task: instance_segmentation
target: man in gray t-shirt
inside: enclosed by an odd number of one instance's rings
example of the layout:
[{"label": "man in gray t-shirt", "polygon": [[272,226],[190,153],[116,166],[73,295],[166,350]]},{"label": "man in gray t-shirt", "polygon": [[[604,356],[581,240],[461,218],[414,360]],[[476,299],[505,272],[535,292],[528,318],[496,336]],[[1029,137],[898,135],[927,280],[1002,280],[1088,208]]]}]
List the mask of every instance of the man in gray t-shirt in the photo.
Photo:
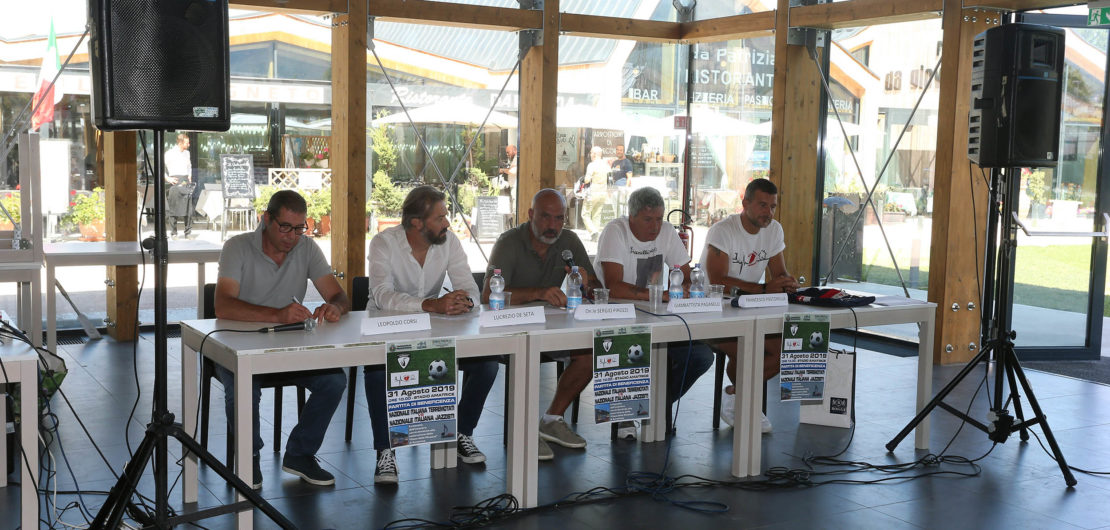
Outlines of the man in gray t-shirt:
[{"label": "man in gray t-shirt", "polygon": [[[291,190],[283,190],[273,194],[258,230],[229,238],[221,253],[214,302],[217,318],[256,322],[291,323],[312,319],[319,321],[336,321],[350,309],[350,301],[334,276],[318,244],[302,235],[306,230],[306,202],[299,194]],[[287,442],[281,469],[315,485],[334,485],[334,476],[320,467],[315,457],[332,416],[342,398],[347,376],[337,369],[282,374],[283,379],[309,390],[310,395]],[[262,487],[259,452],[262,447],[258,411],[260,396],[259,378],[255,377],[253,393],[253,440],[254,466],[253,485],[256,489]],[[224,386],[227,418],[234,417],[234,377],[227,369],[217,366],[217,374]],[[301,303],[307,288],[307,280],[311,280],[325,302],[312,312]]]},{"label": "man in gray t-shirt", "polygon": [[[560,193],[551,189],[543,189],[535,195],[528,213],[529,221],[503,233],[496,242],[491,252],[483,287],[482,302],[488,303],[490,291],[489,282],[494,270],[500,268],[505,281],[505,292],[512,292],[511,303],[515,305],[536,301],[542,301],[557,307],[566,307],[567,297],[560,287],[571,268],[561,258],[563,250],[570,250],[579,269],[588,292],[601,285],[596,278],[593,267],[580,240],[574,232],[562,230],[565,223],[566,201]],[[541,422],[540,431],[539,456],[540,460],[550,460],[555,456],[545,440],[570,448],[585,448],[586,441],[566,425],[563,415],[570,404],[592,379],[591,350],[575,350],[555,357],[568,363],[557,384],[555,395]]]}]

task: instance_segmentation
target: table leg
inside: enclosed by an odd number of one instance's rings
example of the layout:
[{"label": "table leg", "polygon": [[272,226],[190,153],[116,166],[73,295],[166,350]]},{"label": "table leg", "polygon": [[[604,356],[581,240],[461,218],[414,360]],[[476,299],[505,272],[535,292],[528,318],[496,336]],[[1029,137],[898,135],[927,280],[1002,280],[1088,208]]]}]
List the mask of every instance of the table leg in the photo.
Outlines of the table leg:
[{"label": "table leg", "polygon": [[[37,270],[32,276],[29,295],[30,301],[30,313],[28,316],[30,322],[31,340],[36,347],[41,347],[43,342],[42,335],[42,321],[41,278]],[[56,350],[50,349],[51,352],[56,353]],[[23,321],[21,316],[20,324],[22,325]],[[52,324],[54,319],[49,319]]]},{"label": "table leg", "polygon": [[[916,404],[916,410],[920,413],[932,398],[933,345],[935,312],[929,309],[925,320],[919,322],[919,340],[918,373]],[[915,427],[915,447],[919,449],[929,449],[929,431],[930,427],[928,415]]]},{"label": "table leg", "polygon": [[666,435],[667,379],[667,343],[652,343],[650,350],[650,362],[651,366],[650,377],[649,410],[651,419],[641,422],[641,438],[643,442],[648,443],[666,440]]},{"label": "table leg", "polygon": [[524,445],[523,466],[524,493],[520,498],[521,506],[527,508],[538,506],[538,448],[540,412],[539,403],[541,340],[529,337],[528,342],[527,367],[527,377],[518,384],[514,381],[511,394],[514,402],[520,401],[524,409],[524,421],[523,426]]},{"label": "table leg", "polygon": [[[38,498],[36,488],[39,476],[38,442],[37,437],[38,432],[36,418],[37,418],[38,366],[37,362],[25,362],[20,364],[20,388],[21,408],[20,412],[23,423],[21,427],[21,447],[29,462],[21,467],[21,513],[22,529],[38,528],[39,519],[38,515]],[[28,418],[32,419],[30,428],[28,424]]]},{"label": "table leg", "polygon": [[47,264],[46,269],[46,288],[47,336],[47,347],[48,351],[57,353],[56,320],[56,289],[55,270],[54,266]]},{"label": "table leg", "polygon": [[[252,370],[248,356],[238,356],[234,370],[235,382],[235,460],[237,474],[242,481],[249,485],[253,484],[252,472],[253,468],[253,397]],[[238,512],[237,517],[237,528],[248,529],[253,527],[253,509],[249,509]],[[241,502],[247,500],[242,494],[237,494],[237,500]]]},{"label": "table leg", "polygon": [[[511,398],[506,405],[505,413],[509,419],[507,436],[508,440],[506,451],[506,479],[508,492],[518,499],[524,500],[529,489],[528,482],[525,475],[528,461],[536,461],[536,438],[528,439],[526,426],[534,422],[527,413],[529,409],[524,402],[525,381],[528,377],[530,367],[528,361],[526,335],[518,335],[517,344],[510,356],[505,376]],[[528,458],[529,440],[531,441],[532,458]],[[534,476],[531,488],[533,492],[536,482]]]},{"label": "table leg", "polygon": [[205,319],[204,310],[204,297],[205,275],[205,262],[198,262],[197,293],[197,319]]},{"label": "table leg", "polygon": [[[196,431],[197,424],[198,374],[199,356],[187,346],[182,337],[181,342],[181,364],[182,374],[181,378],[182,392],[182,423],[184,431],[192,437]],[[198,498],[198,481],[197,458],[195,454],[190,453],[185,455],[183,462],[183,498],[186,503],[196,502]]]},{"label": "table leg", "polygon": [[738,477],[744,477],[759,474],[761,464],[760,459],[761,450],[760,413],[763,358],[763,335],[752,321],[748,332],[737,338],[737,358],[734,364],[736,368],[735,400],[733,424],[733,441],[732,474]]},{"label": "table leg", "polygon": [[[7,436],[5,432],[0,432],[0,488],[5,488],[8,484],[7,476],[10,471],[7,467]],[[0,426],[4,427],[5,431],[8,420],[7,415],[7,407],[4,405],[7,397],[5,393],[0,392]],[[3,367],[7,370],[7,364]],[[1,378],[3,373],[0,373]]]}]

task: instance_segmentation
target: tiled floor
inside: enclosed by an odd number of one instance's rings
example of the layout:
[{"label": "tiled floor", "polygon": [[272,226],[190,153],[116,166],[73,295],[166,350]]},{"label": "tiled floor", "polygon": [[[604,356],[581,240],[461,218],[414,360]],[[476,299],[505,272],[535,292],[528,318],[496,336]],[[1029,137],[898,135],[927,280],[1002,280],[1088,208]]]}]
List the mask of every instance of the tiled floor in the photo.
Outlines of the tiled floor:
[{"label": "tiled floor", "polygon": [[[966,426],[944,411],[933,414],[932,451],[939,452],[958,433],[945,454],[980,459],[981,474],[974,477],[939,476],[874,485],[841,484],[752,492],[734,487],[686,487],[665,494],[668,501],[641,496],[543,510],[499,522],[494,526],[514,528],[738,528],[913,528],[1110,528],[1110,478],[1079,474],[1076,488],[1066,489],[1058,467],[1033,439],[1022,444],[1016,435],[993,449],[985,434]],[[431,470],[426,447],[398,451],[401,481],[394,489],[373,486],[374,454],[360,377],[353,442],[343,442],[343,409],[336,413],[319,458],[337,477],[336,487],[312,488],[280,470],[280,455],[263,449],[264,496],[301,528],[371,528],[409,517],[446,521],[453,506],[471,504],[504,492],[505,456],[501,449],[502,379],[497,382],[475,436],[490,460],[483,466],[460,465],[456,470]],[[123,441],[124,424],[134,447],[149,416],[153,375],[152,335],[141,338],[137,363],[133,363],[132,346],[107,339],[85,345],[63,347],[71,372],[62,388],[111,465],[102,461],[59,395],[53,401],[60,432],[50,451],[59,462],[58,489],[108,490],[129,452]],[[713,396],[711,372],[701,379],[680,406],[677,437],[668,443],[609,442],[609,427],[580,424],[577,430],[590,441],[585,451],[556,448],[556,460],[540,464],[540,502],[550,503],[598,486],[622,488],[632,471],[666,472],[671,478],[687,474],[729,482],[730,429],[711,430],[709,411]],[[914,450],[911,435],[890,455],[883,446],[912,418],[916,359],[860,351],[858,363],[857,427],[854,431],[798,424],[798,404],[770,402],[768,411],[776,431],[764,437],[764,471],[773,466],[803,468],[800,456],[834,453],[847,445],[843,458],[881,464],[908,462],[927,453]],[[1031,371],[1027,372],[1070,465],[1110,472],[1110,387]],[[969,404],[984,371],[979,368],[948,402],[982,420],[987,413],[986,388]],[[231,499],[230,489],[213,473],[202,469],[202,508]],[[19,507],[18,487],[0,488],[0,529],[16,524]],[[170,409],[179,410],[178,342],[170,339]],[[221,406],[213,407],[213,453],[222,458],[225,430]],[[889,474],[871,471],[834,476],[812,476],[815,483],[835,479],[863,481],[890,478]],[[271,440],[272,399],[267,391],[262,398],[263,439]],[[294,393],[286,393],[284,431],[295,424]],[[960,367],[937,367],[933,386],[939,389]],[[693,500],[718,504],[704,506],[724,513],[706,513],[683,508],[677,503]],[[230,515],[202,521],[205,528],[233,528]],[[553,389],[554,368],[545,364],[543,404]],[[136,419],[126,422],[136,395],[135,364],[141,386]],[[88,493],[82,499],[93,514],[105,497]],[[967,471],[967,466],[945,464],[916,471]],[[149,468],[140,489],[152,497],[153,486]],[[70,524],[85,522],[74,508],[63,517]],[[179,484],[169,497],[173,506],[181,509]],[[78,497],[58,494],[58,504],[65,505]],[[213,403],[222,401],[218,384],[214,386]],[[274,527],[258,514],[258,527]],[[171,465],[171,483],[180,468]],[[69,469],[60,461],[63,446]]]}]

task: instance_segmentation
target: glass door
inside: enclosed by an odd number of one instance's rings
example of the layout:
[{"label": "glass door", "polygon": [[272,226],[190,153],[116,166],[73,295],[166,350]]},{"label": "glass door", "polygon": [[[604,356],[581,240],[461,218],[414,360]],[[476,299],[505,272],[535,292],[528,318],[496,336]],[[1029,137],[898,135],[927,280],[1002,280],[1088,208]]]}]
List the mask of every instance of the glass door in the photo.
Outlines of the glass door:
[{"label": "glass door", "polygon": [[1101,337],[1106,307],[1106,239],[1077,235],[1106,229],[1102,213],[1108,211],[1102,187],[1108,167],[1102,162],[1102,146],[1106,143],[1105,118],[1108,28],[1086,28],[1086,17],[1072,9],[1052,14],[1022,14],[1020,21],[1064,28],[1066,45],[1061,116],[1059,162],[1055,167],[1022,169],[1017,210],[1020,220],[1030,231],[1078,234],[1051,236],[1027,236],[1020,232],[1013,270],[1011,328],[1017,333],[1017,352],[1022,359],[1097,359],[1101,354]]}]

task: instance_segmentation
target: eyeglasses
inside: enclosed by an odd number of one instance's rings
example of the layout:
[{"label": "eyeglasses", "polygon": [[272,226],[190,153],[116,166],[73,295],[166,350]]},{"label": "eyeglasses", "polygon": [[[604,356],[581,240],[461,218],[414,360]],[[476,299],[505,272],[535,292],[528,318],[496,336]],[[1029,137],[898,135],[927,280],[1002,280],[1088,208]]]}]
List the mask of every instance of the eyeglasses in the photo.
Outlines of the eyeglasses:
[{"label": "eyeglasses", "polygon": [[305,225],[297,225],[295,226],[288,223],[284,223],[278,222],[277,225],[279,232],[284,233],[294,232],[298,235],[303,235],[307,231],[308,227]]}]

